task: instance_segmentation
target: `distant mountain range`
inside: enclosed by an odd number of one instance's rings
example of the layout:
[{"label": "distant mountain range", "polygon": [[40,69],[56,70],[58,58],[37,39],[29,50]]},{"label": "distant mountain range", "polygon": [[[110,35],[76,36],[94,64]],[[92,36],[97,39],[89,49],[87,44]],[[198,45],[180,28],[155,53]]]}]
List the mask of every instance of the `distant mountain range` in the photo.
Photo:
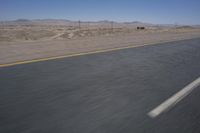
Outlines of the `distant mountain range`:
[{"label": "distant mountain range", "polygon": [[[19,25],[34,24],[46,24],[61,25],[65,25],[71,23],[78,23],[78,21],[74,21],[62,19],[35,19],[31,20],[27,19],[16,19],[18,20],[8,21],[0,21],[0,24],[15,25]],[[100,21],[79,21],[82,23],[99,23],[104,24],[108,23],[121,24],[140,25],[145,25],[152,26],[155,24],[148,23],[144,23],[139,21],[127,22],[119,22],[104,20]]]},{"label": "distant mountain range", "polygon": [[[0,25],[69,25],[74,24],[80,22],[78,21],[67,20],[65,19],[35,19],[31,20],[27,19],[16,19],[18,20],[8,21],[0,21]],[[86,23],[95,24],[107,24],[112,23],[116,25],[125,25],[138,26],[142,26],[159,27],[171,27],[186,26],[188,25],[183,25],[167,24],[156,24],[146,23],[138,21],[126,22],[119,22],[104,20],[102,21],[80,21],[82,24]],[[200,25],[192,25],[192,27],[196,27],[200,28]]]}]

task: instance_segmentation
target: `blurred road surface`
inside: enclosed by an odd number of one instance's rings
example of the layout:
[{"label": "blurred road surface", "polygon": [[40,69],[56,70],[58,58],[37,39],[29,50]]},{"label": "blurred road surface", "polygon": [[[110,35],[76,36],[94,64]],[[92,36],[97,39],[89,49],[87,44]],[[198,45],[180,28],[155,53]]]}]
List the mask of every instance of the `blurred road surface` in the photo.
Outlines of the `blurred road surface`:
[{"label": "blurred road surface", "polygon": [[186,40],[156,45],[147,46],[102,53],[60,59],[8,67],[0,68],[0,133],[200,133],[200,87],[195,88],[192,92],[175,106],[169,110],[154,118],[150,118],[147,113],[200,76],[200,39]]}]

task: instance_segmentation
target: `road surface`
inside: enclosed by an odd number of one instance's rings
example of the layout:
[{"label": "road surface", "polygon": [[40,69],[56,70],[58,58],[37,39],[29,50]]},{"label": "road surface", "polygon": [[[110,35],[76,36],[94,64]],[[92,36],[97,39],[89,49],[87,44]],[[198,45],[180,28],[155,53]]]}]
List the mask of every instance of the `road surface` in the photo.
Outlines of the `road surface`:
[{"label": "road surface", "polygon": [[53,60],[0,68],[0,132],[3,133],[200,133],[200,86],[198,86],[187,96],[171,108],[154,118],[148,116],[148,113],[176,93],[199,77],[200,77],[200,38],[195,39],[186,40],[162,44],[145,46],[141,47],[94,54]]}]

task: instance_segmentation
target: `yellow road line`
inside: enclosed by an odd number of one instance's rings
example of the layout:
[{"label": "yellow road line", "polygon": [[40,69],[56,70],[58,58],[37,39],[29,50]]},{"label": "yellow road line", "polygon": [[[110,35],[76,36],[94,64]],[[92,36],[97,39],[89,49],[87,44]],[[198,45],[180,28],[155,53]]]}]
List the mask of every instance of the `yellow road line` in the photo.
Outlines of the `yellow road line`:
[{"label": "yellow road line", "polygon": [[[171,41],[161,41],[163,42],[159,41],[161,42],[147,43],[149,44],[137,45],[132,46],[134,45],[132,45],[123,47],[113,48],[101,50],[92,51],[88,52],[84,52],[75,54],[68,55],[64,55],[53,57],[42,58],[30,60],[24,61],[20,61],[12,63],[2,64],[0,64],[0,68],[12,66],[24,64],[26,64],[38,62],[52,60],[64,58],[79,56],[86,55],[94,54],[99,53],[109,52],[114,51],[126,49],[132,48],[141,47],[148,45],[153,45],[160,44],[168,42],[173,42]],[[175,40],[173,41],[177,41],[179,40]]]},{"label": "yellow road line", "polygon": [[131,48],[143,46],[145,45],[136,46],[135,44],[135,46],[131,46],[123,47],[115,48],[104,50],[99,50],[88,52],[79,53],[75,54],[68,55],[64,55],[53,57],[42,58],[30,60],[25,61],[21,61],[17,62],[4,64],[0,64],[0,68],[5,67],[13,66],[17,65],[26,64],[38,62],[52,60],[65,58],[78,56],[87,55],[99,53],[109,52],[119,50]]}]

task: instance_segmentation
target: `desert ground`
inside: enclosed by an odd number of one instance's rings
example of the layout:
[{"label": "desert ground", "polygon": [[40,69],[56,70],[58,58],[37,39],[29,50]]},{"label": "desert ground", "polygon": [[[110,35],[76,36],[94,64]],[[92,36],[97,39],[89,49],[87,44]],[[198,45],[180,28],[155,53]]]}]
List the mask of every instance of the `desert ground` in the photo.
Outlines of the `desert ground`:
[{"label": "desert ground", "polygon": [[[73,21],[55,20],[36,20],[32,21],[28,20],[15,20],[17,21],[0,22],[0,64],[13,63],[13,62],[30,60],[34,59],[74,54],[115,48],[122,47],[156,43],[165,42],[188,39],[200,37],[200,30],[199,26],[168,25],[156,25],[145,23],[137,22],[123,23],[119,23],[110,21],[90,22]],[[138,30],[137,27],[146,27],[142,30]]]}]

